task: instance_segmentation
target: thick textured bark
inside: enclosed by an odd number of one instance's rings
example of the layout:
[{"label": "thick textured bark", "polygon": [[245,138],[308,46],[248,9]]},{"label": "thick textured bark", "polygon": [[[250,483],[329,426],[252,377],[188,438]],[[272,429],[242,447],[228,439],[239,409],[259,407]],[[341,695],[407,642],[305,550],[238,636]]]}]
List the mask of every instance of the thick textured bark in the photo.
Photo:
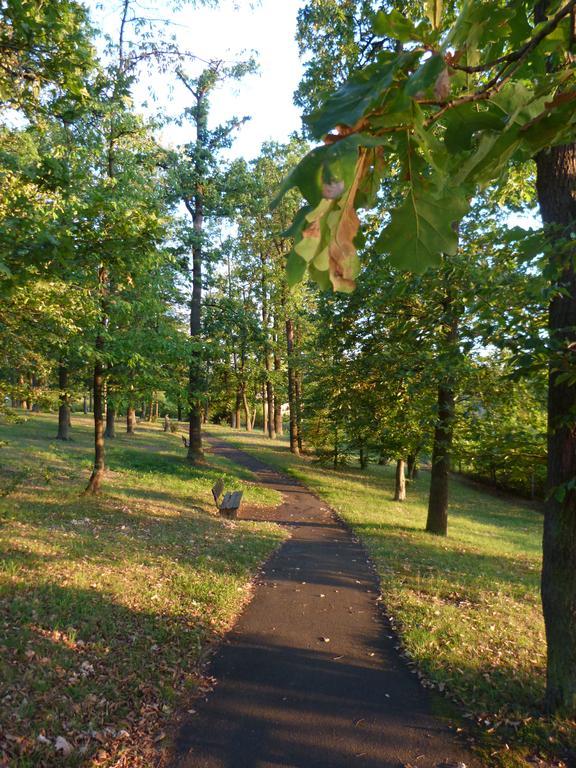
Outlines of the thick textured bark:
[{"label": "thick textured bark", "polygon": [[135,434],[136,416],[135,409],[130,405],[127,410],[126,423],[126,428],[127,434]]},{"label": "thick textured bark", "polygon": [[112,439],[116,438],[116,408],[114,402],[108,401],[106,412],[106,423],[104,437]]},{"label": "thick textured bark", "polygon": [[576,249],[570,241],[576,224],[576,143],[540,153],[537,158],[537,190],[542,218],[549,231],[550,245],[549,263],[560,291],[553,291],[549,308],[550,354],[548,405],[548,496],[545,507],[541,591],[548,649],[546,700],[550,711],[562,711],[572,716],[576,715],[576,491],[570,485],[576,477],[576,386],[572,380],[562,381],[561,371],[574,369],[576,342]]},{"label": "thick textured bark", "polygon": [[405,459],[398,459],[396,466],[394,501],[404,501],[406,498],[406,489],[405,466]]},{"label": "thick textured bark", "polygon": [[69,394],[67,390],[68,384],[68,371],[67,366],[61,363],[58,370],[59,380],[59,388],[60,392],[59,397],[60,401],[58,415],[58,426],[57,439],[67,441],[70,439],[69,431],[70,425],[70,415]]},{"label": "thick textured bark", "polygon": [[429,501],[426,531],[439,535],[447,535],[448,522],[449,477],[455,408],[454,392],[450,387],[440,386],[438,390],[438,412],[434,435]]},{"label": "thick textured bark", "polygon": [[170,432],[170,419],[168,415],[166,414],[164,418],[163,427],[163,431],[166,432]]},{"label": "thick textured bark", "polygon": [[287,355],[288,369],[287,373],[288,379],[289,430],[289,435],[290,451],[297,456],[300,452],[298,441],[298,425],[296,395],[296,373],[293,360],[294,350],[294,326],[292,318],[287,318],[286,323]]}]

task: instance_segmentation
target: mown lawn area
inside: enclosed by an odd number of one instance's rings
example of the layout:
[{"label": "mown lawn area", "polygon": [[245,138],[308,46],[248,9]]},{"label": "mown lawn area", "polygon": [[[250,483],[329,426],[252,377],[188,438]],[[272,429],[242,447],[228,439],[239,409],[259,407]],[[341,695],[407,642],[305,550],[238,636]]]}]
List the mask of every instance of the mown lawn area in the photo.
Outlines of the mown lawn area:
[{"label": "mown lawn area", "polygon": [[249,597],[251,576],[287,533],[273,524],[226,520],[217,516],[210,490],[217,477],[224,476],[227,488],[243,488],[245,505],[277,506],[281,495],[252,483],[252,474],[208,453],[205,466],[193,469],[187,464],[180,436],[162,432],[159,425],[140,425],[135,437],[122,434],[107,443],[109,470],[100,496],[82,496],[91,468],[92,426],[89,417],[73,415],[72,443],[57,442],[55,415],[27,414],[16,422],[0,418],[0,764],[18,768],[59,765],[146,767],[158,765],[158,753],[169,740],[174,713],[207,684],[198,666],[213,643],[225,632]]},{"label": "mown lawn area", "polygon": [[327,501],[365,542],[380,576],[385,609],[398,631],[401,652],[425,686],[434,688],[456,702],[467,725],[481,749],[486,765],[516,766],[538,763],[538,756],[550,764],[574,761],[576,754],[576,722],[543,718],[540,713],[545,681],[545,641],[539,594],[539,582],[542,516],[537,508],[514,498],[495,495],[455,478],[452,483],[448,538],[436,537],[425,533],[429,473],[425,471],[408,488],[407,502],[393,502],[394,467],[371,466],[363,471],[353,466],[334,471],[309,459],[291,456],[286,440],[269,441],[260,433],[249,434],[218,428],[218,435],[259,456],[262,460],[294,476]]}]

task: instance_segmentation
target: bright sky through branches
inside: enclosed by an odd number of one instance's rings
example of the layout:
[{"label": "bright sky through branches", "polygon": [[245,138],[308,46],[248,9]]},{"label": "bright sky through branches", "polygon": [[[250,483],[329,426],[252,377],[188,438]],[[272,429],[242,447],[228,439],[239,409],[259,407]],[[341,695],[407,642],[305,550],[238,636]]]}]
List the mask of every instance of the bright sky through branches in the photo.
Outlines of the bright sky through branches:
[{"label": "bright sky through branches", "polygon": [[[290,133],[300,128],[300,114],[291,99],[301,77],[301,69],[295,37],[297,11],[301,0],[265,0],[255,3],[245,0],[224,0],[215,8],[185,6],[176,13],[161,10],[170,3],[159,0],[150,6],[134,5],[138,12],[153,18],[159,17],[171,20],[166,33],[175,35],[179,46],[206,61],[220,59],[232,62],[254,56],[259,66],[259,73],[219,88],[211,99],[211,125],[223,123],[235,116],[250,116],[250,121],[243,126],[237,134],[232,151],[233,156],[255,157],[266,140],[285,141]],[[142,79],[154,95],[155,104],[150,99],[143,83],[134,91],[137,101],[148,99],[153,110],[176,116],[189,104],[189,94],[177,83],[173,73],[145,75]],[[91,3],[95,23],[116,39],[120,16],[120,3],[104,1],[104,7],[99,9]],[[190,127],[169,125],[162,132],[162,143],[176,144],[190,140]],[[198,74],[202,64],[190,65],[190,75]]]}]

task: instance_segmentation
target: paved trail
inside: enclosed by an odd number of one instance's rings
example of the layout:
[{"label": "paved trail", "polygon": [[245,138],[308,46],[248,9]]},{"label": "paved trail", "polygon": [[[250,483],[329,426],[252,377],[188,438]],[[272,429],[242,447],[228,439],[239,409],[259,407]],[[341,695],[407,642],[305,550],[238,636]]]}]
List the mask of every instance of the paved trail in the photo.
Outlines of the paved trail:
[{"label": "paved trail", "polygon": [[253,457],[226,444],[213,441],[213,451],[255,471],[260,482],[283,492],[283,503],[265,518],[289,525],[292,536],[266,564],[253,599],[214,658],[210,672],[219,681],[207,700],[193,704],[198,713],[184,722],[178,738],[176,768],[401,768],[431,768],[443,763],[464,762],[470,768],[477,768],[481,764],[458,743],[450,730],[430,713],[430,699],[400,660],[377,604],[378,585],[363,548],[320,500],[295,481],[282,476]]}]

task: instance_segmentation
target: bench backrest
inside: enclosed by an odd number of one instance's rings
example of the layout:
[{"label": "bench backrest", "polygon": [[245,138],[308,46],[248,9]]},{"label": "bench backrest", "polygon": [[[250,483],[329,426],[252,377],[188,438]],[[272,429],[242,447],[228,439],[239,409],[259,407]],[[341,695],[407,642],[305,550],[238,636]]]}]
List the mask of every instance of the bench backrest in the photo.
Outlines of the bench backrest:
[{"label": "bench backrest", "polygon": [[219,501],[224,489],[224,482],[222,478],[219,478],[212,488],[212,492],[215,504],[219,508]]}]

